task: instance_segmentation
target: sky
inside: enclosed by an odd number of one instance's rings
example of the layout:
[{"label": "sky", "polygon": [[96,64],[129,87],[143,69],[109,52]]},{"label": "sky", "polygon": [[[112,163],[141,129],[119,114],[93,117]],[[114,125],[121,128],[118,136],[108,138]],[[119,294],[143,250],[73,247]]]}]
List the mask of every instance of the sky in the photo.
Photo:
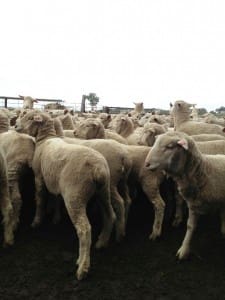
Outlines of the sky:
[{"label": "sky", "polygon": [[100,99],[99,105],[133,107],[133,102],[143,102],[145,108],[158,108],[169,109],[169,103],[181,99],[207,109],[211,110],[225,105],[225,0],[82,0],[1,0],[0,5],[1,16],[0,21],[0,96],[7,96],[28,95],[38,98],[49,98],[62,99],[69,103],[80,103],[83,94],[96,93]]}]

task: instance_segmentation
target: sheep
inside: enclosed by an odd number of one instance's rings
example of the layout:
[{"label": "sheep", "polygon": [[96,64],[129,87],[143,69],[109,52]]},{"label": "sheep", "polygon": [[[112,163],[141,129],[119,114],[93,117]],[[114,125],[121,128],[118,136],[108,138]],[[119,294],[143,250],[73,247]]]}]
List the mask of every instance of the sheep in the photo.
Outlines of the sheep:
[{"label": "sheep", "polygon": [[155,141],[156,136],[160,135],[161,134],[166,132],[167,130],[168,129],[164,126],[156,123],[146,123],[143,128],[143,130],[140,134],[139,136],[139,140],[138,142],[140,145],[153,146],[153,145]]},{"label": "sheep", "polygon": [[130,116],[139,116],[144,110],[143,102],[137,102],[135,103],[134,101],[135,106],[134,110],[132,110],[127,114]]},{"label": "sheep", "polygon": [[[108,129],[104,129],[104,127],[101,121],[97,119],[92,118],[88,118],[88,119],[82,121],[78,124],[77,124],[75,129],[74,130],[73,135],[78,138],[85,139],[101,138],[104,139],[104,138],[109,139],[113,139],[123,144],[127,144],[127,140],[115,132],[112,131]],[[66,136],[71,137],[71,133],[67,131],[65,134]]]},{"label": "sheep", "polygon": [[144,124],[148,122],[150,117],[152,114],[149,112],[145,113],[139,120],[139,126],[144,126]]},{"label": "sheep", "polygon": [[218,134],[225,136],[225,128],[221,126],[214,124],[209,124],[202,122],[198,122],[190,120],[190,107],[193,105],[181,100],[179,100],[175,102],[172,112],[174,116],[174,120],[175,130],[184,132],[190,135],[203,134],[203,133]]},{"label": "sheep", "polygon": [[9,195],[8,174],[7,162],[6,161],[5,154],[2,148],[0,148],[0,209],[2,214],[3,220],[2,222],[4,227],[4,241],[3,246],[6,247],[12,245],[14,242],[14,228],[13,209],[11,201]]},{"label": "sheep", "polygon": [[221,233],[225,235],[225,188],[224,184],[225,168],[225,155],[208,155],[202,154],[192,138],[183,132],[168,132],[159,136],[147,157],[144,165],[151,170],[164,170],[173,178],[177,185],[179,192],[187,204],[189,212],[187,223],[187,230],[182,244],[177,253],[177,257],[180,259],[184,259],[188,257],[190,253],[192,236],[196,228],[199,215],[204,214],[213,207],[217,207],[220,208],[221,225]]},{"label": "sheep", "polygon": [[128,215],[129,208],[131,203],[127,182],[131,167],[131,161],[129,158],[128,151],[119,143],[113,140],[96,139],[92,140],[82,140],[75,138],[68,138],[64,136],[64,131],[62,130],[62,126],[59,120],[54,119],[54,127],[56,131],[57,136],[61,137],[66,142],[70,144],[74,144],[83,145],[94,149],[102,154],[105,158],[108,164],[110,172],[110,185],[111,201],[115,212],[117,217],[115,227],[116,225],[116,240],[119,241],[125,236],[125,227]]},{"label": "sheep", "polygon": [[199,142],[208,141],[219,140],[223,140],[225,139],[222,135],[218,134],[199,134],[197,135],[191,135],[191,136],[194,140],[198,142],[199,140]]},{"label": "sheep", "polygon": [[23,96],[19,95],[20,98],[23,99],[23,108],[26,109],[33,109],[34,103],[34,102],[37,103],[38,101],[37,99],[33,98],[30,96]]},{"label": "sheep", "polygon": [[214,115],[210,113],[204,118],[204,122],[212,124],[216,124],[220,125],[224,127],[225,126],[225,122],[224,118],[219,118]]},{"label": "sheep", "polygon": [[98,117],[100,119],[104,126],[104,128],[108,128],[108,126],[112,119],[111,115],[107,113],[100,113]]},{"label": "sheep", "polygon": [[109,128],[113,130],[117,133],[121,135],[122,137],[127,138],[130,134],[134,132],[134,125],[131,119],[127,116],[123,114],[118,114],[111,122],[109,126]]},{"label": "sheep", "polygon": [[35,196],[36,204],[36,212],[32,226],[35,227],[39,225],[43,217],[42,206],[43,207],[41,193],[45,185],[49,192],[55,195],[61,194],[64,200],[66,208],[77,233],[79,241],[79,256],[77,261],[78,269],[76,274],[78,280],[82,279],[87,275],[90,265],[91,227],[86,214],[86,208],[87,204],[93,195],[97,194],[103,214],[103,227],[95,247],[100,248],[107,246],[113,226],[115,215],[110,202],[110,189],[109,191],[110,177],[109,169],[105,159],[99,152],[84,146],[66,144],[62,139],[57,137],[54,127],[54,122],[47,113],[36,111],[27,113],[23,118],[17,120],[15,128],[18,132],[27,133],[35,138],[36,142],[36,146],[32,166],[35,176],[35,180],[36,192]]},{"label": "sheep", "polygon": [[68,130],[73,130],[74,128],[74,124],[71,114],[67,113],[64,115],[59,116],[56,118],[59,118],[63,126],[63,129]]},{"label": "sheep", "polygon": [[20,134],[12,130],[8,131],[8,127],[9,121],[4,113],[0,113],[0,147],[3,149],[7,163],[8,178],[8,182],[10,198],[11,202],[13,206],[13,227],[15,232],[19,222],[20,211],[22,203],[22,200],[19,188],[19,181],[21,177],[23,171],[25,167],[31,167],[34,151],[35,144],[33,138],[25,134]]}]

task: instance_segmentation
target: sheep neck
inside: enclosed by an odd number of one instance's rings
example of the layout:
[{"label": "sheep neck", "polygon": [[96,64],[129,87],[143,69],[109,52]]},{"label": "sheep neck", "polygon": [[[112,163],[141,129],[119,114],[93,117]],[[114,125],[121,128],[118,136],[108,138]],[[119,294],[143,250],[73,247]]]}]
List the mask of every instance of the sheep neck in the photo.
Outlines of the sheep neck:
[{"label": "sheep neck", "polygon": [[188,111],[180,111],[182,112],[175,113],[174,116],[174,125],[177,130],[178,128],[181,124],[185,122],[190,121],[190,119],[189,115],[190,115]]},{"label": "sheep neck", "polygon": [[52,121],[50,122],[46,122],[40,126],[39,126],[36,138],[36,144],[40,144],[47,140],[48,139],[55,138],[57,137],[53,122]]},{"label": "sheep neck", "polygon": [[195,145],[194,145],[190,152],[188,152],[188,156],[185,164],[183,174],[178,176],[175,176],[174,178],[178,185],[178,188],[185,200],[195,200],[199,194],[199,193],[203,187],[207,184],[207,163],[202,155]]}]

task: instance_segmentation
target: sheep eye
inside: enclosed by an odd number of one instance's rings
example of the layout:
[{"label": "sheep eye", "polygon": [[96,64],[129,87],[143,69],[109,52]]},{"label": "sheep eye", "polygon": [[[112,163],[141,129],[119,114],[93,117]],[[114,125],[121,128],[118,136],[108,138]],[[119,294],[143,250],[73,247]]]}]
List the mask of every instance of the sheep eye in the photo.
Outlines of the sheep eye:
[{"label": "sheep eye", "polygon": [[174,144],[171,143],[165,146],[167,147],[165,148],[169,149],[173,149],[174,148]]}]

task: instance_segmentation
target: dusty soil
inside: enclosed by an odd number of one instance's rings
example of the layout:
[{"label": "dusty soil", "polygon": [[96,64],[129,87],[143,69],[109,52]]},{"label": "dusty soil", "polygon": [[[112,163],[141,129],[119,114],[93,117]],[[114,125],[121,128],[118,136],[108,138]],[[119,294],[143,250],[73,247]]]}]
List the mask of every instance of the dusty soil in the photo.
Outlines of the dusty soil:
[{"label": "dusty soil", "polygon": [[[98,251],[92,248],[91,257],[91,270],[87,279],[79,283],[75,278],[75,262],[78,252],[78,243],[75,232],[67,216],[60,224],[55,226],[47,219],[39,229],[34,230],[30,228],[33,211],[33,205],[31,200],[33,196],[33,186],[28,177],[27,181],[31,186],[29,190],[22,190],[24,201],[22,217],[22,222],[17,233],[15,245],[9,249],[0,249],[0,300],[13,299],[94,299],[100,300],[129,299],[158,299],[162,300],[177,299],[225,299],[225,242],[222,238],[219,231],[219,223],[214,216],[201,218],[193,243],[193,253],[189,260],[181,263],[176,260],[175,255],[184,235],[185,225],[177,229],[171,228],[171,208],[167,209],[162,238],[157,241],[153,242],[148,239],[152,224],[153,209],[141,192],[132,206],[128,224],[127,235],[123,242],[116,244],[112,236],[108,249]],[[95,241],[100,227],[99,216],[94,204],[88,208],[93,228],[93,241]],[[172,204],[168,201],[168,207]]]}]

